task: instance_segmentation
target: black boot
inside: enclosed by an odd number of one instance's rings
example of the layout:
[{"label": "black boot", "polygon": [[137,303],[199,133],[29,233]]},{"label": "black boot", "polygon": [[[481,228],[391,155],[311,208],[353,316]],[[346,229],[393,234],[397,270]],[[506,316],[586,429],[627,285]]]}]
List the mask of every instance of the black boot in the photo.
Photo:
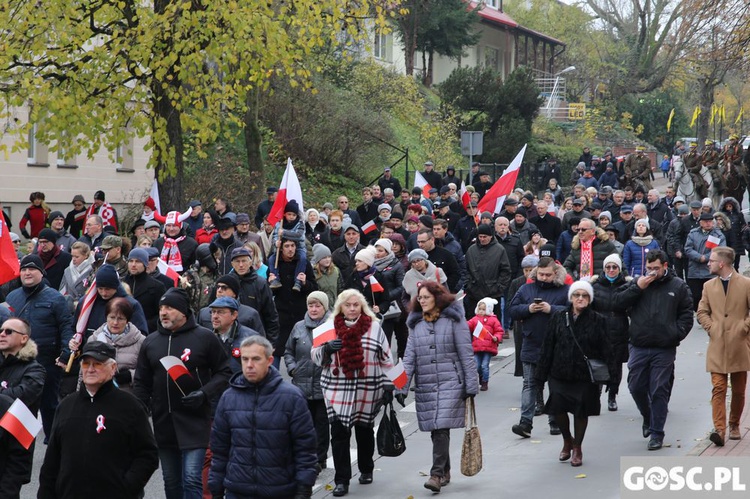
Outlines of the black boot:
[{"label": "black boot", "polygon": [[608,402],[608,410],[613,412],[618,410],[618,406],[616,400],[616,394],[611,392],[609,393]]}]

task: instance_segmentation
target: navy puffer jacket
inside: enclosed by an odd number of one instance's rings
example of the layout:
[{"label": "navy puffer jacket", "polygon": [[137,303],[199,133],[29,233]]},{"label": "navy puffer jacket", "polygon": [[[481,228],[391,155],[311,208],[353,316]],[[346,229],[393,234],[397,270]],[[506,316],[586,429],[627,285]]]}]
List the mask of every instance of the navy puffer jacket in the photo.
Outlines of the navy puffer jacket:
[{"label": "navy puffer jacket", "polygon": [[213,456],[209,479],[209,489],[216,495],[222,491],[240,497],[267,498],[293,498],[299,486],[312,487],[316,480],[316,438],[311,415],[305,398],[298,388],[285,381],[273,366],[269,366],[268,375],[259,383],[250,383],[240,372],[230,379],[230,387],[221,397],[214,421],[210,443]]}]

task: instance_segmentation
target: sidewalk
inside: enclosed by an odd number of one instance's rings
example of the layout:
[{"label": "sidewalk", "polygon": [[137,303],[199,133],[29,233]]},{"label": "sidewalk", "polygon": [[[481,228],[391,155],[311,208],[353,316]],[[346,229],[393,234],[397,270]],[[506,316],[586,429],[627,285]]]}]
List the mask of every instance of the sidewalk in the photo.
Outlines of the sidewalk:
[{"label": "sidewalk", "polygon": [[750,456],[750,384],[746,393],[746,401],[739,427],[742,435],[742,440],[732,440],[726,439],[723,447],[716,446],[710,442],[707,438],[695,446],[689,455],[694,456],[706,456],[729,457]]}]

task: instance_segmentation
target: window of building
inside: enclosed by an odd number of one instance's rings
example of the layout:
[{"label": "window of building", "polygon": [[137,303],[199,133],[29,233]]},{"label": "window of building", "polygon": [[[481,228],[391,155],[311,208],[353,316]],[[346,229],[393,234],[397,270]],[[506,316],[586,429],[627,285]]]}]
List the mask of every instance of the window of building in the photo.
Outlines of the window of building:
[{"label": "window of building", "polygon": [[486,46],[484,49],[484,62],[485,66],[494,70],[499,70],[499,59],[500,53],[498,49],[492,47]]},{"label": "window of building", "polygon": [[27,163],[32,164],[36,163],[38,154],[37,147],[36,133],[37,127],[35,123],[29,130],[28,135],[28,156]]},{"label": "window of building", "polygon": [[57,158],[56,163],[58,167],[76,167],[76,160],[75,156],[69,153],[68,147],[66,147],[65,143],[67,140],[67,134],[63,133],[61,136],[61,140],[58,144],[57,154]]},{"label": "window of building", "polygon": [[374,58],[388,62],[392,62],[391,52],[392,54],[392,38],[390,34],[376,33],[375,34],[373,49]]}]

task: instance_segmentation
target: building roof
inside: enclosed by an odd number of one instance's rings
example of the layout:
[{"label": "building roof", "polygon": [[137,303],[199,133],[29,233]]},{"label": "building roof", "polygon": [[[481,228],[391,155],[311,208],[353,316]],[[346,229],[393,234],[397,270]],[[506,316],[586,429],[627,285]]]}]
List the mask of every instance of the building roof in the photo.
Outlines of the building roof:
[{"label": "building roof", "polygon": [[517,30],[528,34],[532,36],[549,42],[557,45],[566,46],[566,43],[550,36],[534,30],[517,24]]},{"label": "building roof", "polygon": [[[481,18],[492,23],[508,28],[515,28],[519,26],[517,22],[513,20],[510,16],[503,12],[491,7],[485,6],[478,13]],[[479,2],[470,1],[469,4],[472,9],[476,8]]]}]

